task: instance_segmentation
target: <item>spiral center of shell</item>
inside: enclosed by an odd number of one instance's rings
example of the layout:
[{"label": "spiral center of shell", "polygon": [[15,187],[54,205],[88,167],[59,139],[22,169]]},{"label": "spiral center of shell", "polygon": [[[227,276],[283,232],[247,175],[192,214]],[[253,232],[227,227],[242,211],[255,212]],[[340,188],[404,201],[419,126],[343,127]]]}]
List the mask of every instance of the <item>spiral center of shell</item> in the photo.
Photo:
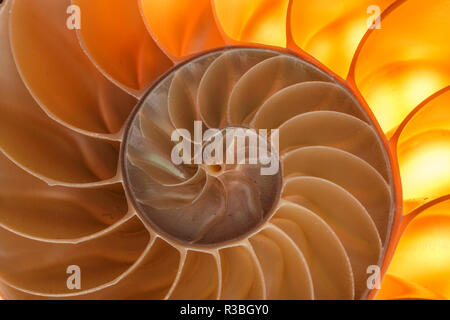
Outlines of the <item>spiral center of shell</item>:
[{"label": "spiral center of shell", "polygon": [[[368,116],[350,92],[335,79],[324,71],[299,57],[273,50],[252,48],[227,48],[202,55],[176,66],[158,80],[141,100],[130,120],[125,134],[122,161],[127,193],[141,219],[159,236],[186,247],[224,247],[247,239],[268,226],[273,215],[290,203],[314,210],[314,204],[301,195],[311,186],[319,195],[325,187],[336,191],[336,202],[345,196],[337,184],[352,186],[351,170],[361,170],[379,183],[383,194],[390,179],[386,154]],[[386,236],[386,220],[379,225],[383,242]],[[365,218],[374,230],[370,219],[365,212]],[[387,206],[385,214],[388,218],[390,210]]]}]

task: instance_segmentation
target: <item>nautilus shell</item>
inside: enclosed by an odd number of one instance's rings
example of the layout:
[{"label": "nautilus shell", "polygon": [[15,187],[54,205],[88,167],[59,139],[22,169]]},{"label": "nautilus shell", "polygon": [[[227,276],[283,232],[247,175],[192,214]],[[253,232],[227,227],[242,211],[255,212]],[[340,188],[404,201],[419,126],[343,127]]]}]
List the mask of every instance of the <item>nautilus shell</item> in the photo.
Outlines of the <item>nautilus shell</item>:
[{"label": "nautilus shell", "polygon": [[[51,299],[372,299],[378,288],[372,284],[374,273],[381,281],[407,219],[402,217],[402,199],[397,158],[407,157],[414,148],[402,142],[422,137],[431,125],[444,132],[450,122],[438,121],[431,111],[434,100],[426,100],[400,124],[387,125],[389,141],[354,82],[360,75],[352,64],[347,81],[292,44],[302,32],[294,33],[294,22],[289,21],[285,48],[276,41],[277,13],[288,10],[290,18],[300,14],[295,2],[283,1],[269,10],[262,5],[259,12],[267,14],[271,32],[265,33],[271,45],[262,42],[256,27],[238,28],[225,18],[230,2],[199,0],[190,20],[184,15],[192,9],[188,1],[112,0],[108,1],[86,0],[0,0],[0,294],[2,298]],[[243,141],[258,141],[260,148],[238,143],[236,137],[213,153],[242,152],[243,161],[213,161],[211,143],[230,132],[244,136]],[[414,215],[430,207],[419,192],[404,205]],[[72,7],[81,8],[83,26],[78,31],[68,27],[66,19]],[[74,267],[81,271],[80,286],[72,287],[68,279]],[[437,191],[431,194],[441,206],[446,193]],[[165,17],[174,7],[178,10],[165,24]],[[192,152],[186,153],[179,141],[186,142]],[[383,1],[383,9],[391,10],[390,1]],[[433,141],[448,138],[437,132]],[[121,15],[128,24],[116,23]],[[243,8],[235,17],[245,17]],[[268,157],[258,158],[263,149]],[[174,162],[174,154],[184,161]],[[446,97],[445,89],[437,96]]]}]

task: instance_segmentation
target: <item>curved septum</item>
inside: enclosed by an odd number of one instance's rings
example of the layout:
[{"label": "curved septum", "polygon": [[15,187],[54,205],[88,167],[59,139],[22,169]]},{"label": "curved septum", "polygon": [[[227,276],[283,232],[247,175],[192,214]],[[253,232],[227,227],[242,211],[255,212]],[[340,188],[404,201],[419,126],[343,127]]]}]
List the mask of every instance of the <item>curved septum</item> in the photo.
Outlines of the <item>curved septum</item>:
[{"label": "curved septum", "polygon": [[[368,293],[367,272],[382,265],[395,209],[393,197],[394,187],[388,155],[381,138],[367,113],[345,86],[324,71],[296,56],[268,49],[246,48],[227,48],[205,54],[176,67],[160,79],[140,102],[129,122],[122,149],[122,160],[127,192],[143,222],[163,238],[186,248],[223,249],[247,243],[253,247],[263,270],[271,266],[271,241],[285,243],[276,250],[301,256],[306,286],[302,297],[329,298],[362,298]],[[225,137],[228,129],[239,132],[232,140],[208,149],[215,137]],[[243,159],[228,163],[228,159],[216,157],[217,153],[225,155],[229,150],[243,151]],[[246,143],[239,145],[235,141],[243,135]],[[270,174],[262,174],[269,167],[273,169]],[[252,146],[251,139],[260,143]]]}]

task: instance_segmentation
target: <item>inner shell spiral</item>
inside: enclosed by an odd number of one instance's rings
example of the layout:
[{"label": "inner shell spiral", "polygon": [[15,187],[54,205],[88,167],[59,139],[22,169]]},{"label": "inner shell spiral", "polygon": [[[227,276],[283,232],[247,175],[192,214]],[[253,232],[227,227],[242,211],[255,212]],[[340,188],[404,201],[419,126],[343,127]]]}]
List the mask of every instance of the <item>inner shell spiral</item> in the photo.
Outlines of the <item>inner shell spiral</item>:
[{"label": "inner shell spiral", "polygon": [[[232,247],[246,240],[252,247],[263,273],[275,277],[278,271],[295,277],[296,288],[283,288],[287,298],[362,298],[367,291],[367,267],[381,263],[388,238],[394,210],[391,168],[382,140],[370,118],[349,90],[326,72],[296,56],[268,49],[229,48],[202,55],[178,66],[164,76],[151,88],[130,119],[123,146],[122,159],[126,189],[142,221],[163,238],[189,248],[199,247],[203,250]],[[263,138],[279,162],[279,170],[271,175],[261,175],[262,163],[249,164],[250,147],[245,149],[245,164],[174,163],[172,153],[178,142],[171,139],[175,129],[183,129],[195,150],[196,123],[204,134],[209,128],[224,132],[228,129],[251,129],[260,139],[259,130],[266,130],[269,134]],[[275,149],[271,142],[270,135],[276,128],[279,140]],[[293,261],[277,261],[279,254]],[[202,151],[208,143],[202,138]]]}]

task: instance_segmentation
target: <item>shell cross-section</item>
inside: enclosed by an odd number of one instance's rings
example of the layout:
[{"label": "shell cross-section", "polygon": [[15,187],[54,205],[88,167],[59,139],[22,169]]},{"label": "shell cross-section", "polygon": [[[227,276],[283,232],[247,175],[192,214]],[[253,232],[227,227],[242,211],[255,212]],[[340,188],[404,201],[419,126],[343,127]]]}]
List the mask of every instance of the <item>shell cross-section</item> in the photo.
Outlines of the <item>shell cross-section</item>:
[{"label": "shell cross-section", "polygon": [[[122,147],[122,167],[126,192],[141,220],[158,238],[187,254],[183,256],[176,278],[179,283],[170,294],[174,297],[188,297],[179,290],[197,290],[199,294],[188,298],[219,298],[344,299],[363,298],[367,295],[369,270],[381,265],[390,233],[394,211],[394,189],[389,158],[382,138],[368,114],[346,86],[318,67],[294,55],[269,49],[245,48],[227,48],[201,55],[175,67],[155,83],[144,97],[129,120]],[[235,134],[228,142],[228,132]]]}]

